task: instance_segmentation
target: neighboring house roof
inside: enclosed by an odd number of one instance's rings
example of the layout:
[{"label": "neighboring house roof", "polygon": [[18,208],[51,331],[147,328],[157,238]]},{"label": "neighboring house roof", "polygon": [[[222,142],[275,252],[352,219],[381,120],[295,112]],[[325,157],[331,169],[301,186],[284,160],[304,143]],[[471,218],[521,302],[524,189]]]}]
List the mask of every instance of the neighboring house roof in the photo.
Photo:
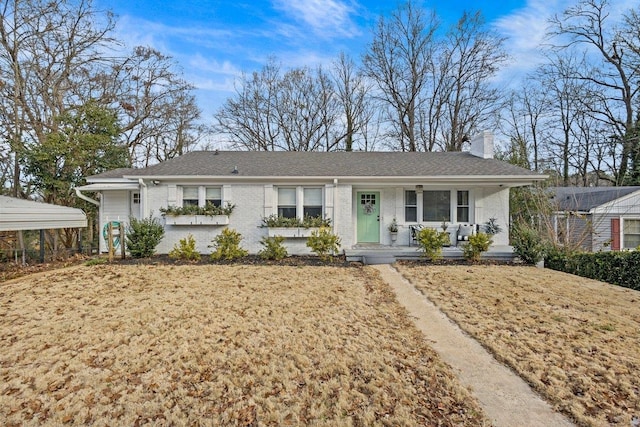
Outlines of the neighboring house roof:
[{"label": "neighboring house roof", "polygon": [[34,230],[45,229],[74,228],[82,228],[87,227],[87,219],[85,213],[80,209],[20,199],[4,196],[0,196],[0,231]]},{"label": "neighboring house roof", "polygon": [[587,212],[597,207],[623,197],[640,190],[640,186],[628,186],[624,187],[552,187],[548,189],[553,192],[552,198],[557,204],[557,210],[562,211],[570,211]]},{"label": "neighboring house roof", "polygon": [[515,177],[536,180],[545,179],[543,175],[494,159],[483,159],[466,152],[431,152],[427,153],[407,152],[282,152],[232,151],[195,151],[143,169],[131,169],[120,172],[112,171],[90,177],[89,181],[93,182],[108,178],[124,177],[129,178],[194,177],[327,177],[448,177],[470,176],[483,177]]}]

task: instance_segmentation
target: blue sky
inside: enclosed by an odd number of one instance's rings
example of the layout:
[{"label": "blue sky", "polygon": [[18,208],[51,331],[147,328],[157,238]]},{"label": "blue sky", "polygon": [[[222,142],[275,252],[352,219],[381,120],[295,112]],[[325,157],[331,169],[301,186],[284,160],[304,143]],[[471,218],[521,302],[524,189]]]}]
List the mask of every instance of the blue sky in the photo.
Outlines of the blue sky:
[{"label": "blue sky", "polygon": [[[203,121],[210,122],[213,114],[228,97],[233,96],[233,82],[243,72],[251,72],[260,69],[269,56],[275,56],[286,67],[328,65],[343,51],[358,60],[371,38],[372,29],[380,15],[386,15],[398,5],[395,1],[370,0],[94,0],[97,7],[110,9],[118,16],[117,37],[125,42],[128,47],[143,45],[151,46],[172,57],[180,64],[186,79],[196,86],[198,102],[203,111]],[[537,47],[543,36],[547,18],[575,2],[568,0],[433,0],[422,3],[427,8],[435,10],[445,25],[452,23],[465,11],[481,10],[487,22],[508,39],[506,46],[514,64],[501,75],[505,85],[512,84],[518,76],[535,66]]]}]

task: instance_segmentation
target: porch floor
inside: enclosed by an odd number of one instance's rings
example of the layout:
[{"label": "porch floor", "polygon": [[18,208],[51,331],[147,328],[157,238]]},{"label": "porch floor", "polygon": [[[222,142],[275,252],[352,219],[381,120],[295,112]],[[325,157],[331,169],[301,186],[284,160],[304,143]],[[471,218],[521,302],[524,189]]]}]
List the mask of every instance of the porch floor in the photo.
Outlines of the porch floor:
[{"label": "porch floor", "polygon": [[[348,249],[343,250],[348,261],[361,262],[364,264],[391,264],[398,260],[416,260],[421,259],[422,255],[418,247],[414,246],[403,246],[397,245],[393,246],[378,244],[357,244]],[[512,261],[515,257],[512,246],[504,245],[496,245],[491,247],[488,251],[482,254],[482,259],[486,259],[504,261]],[[443,259],[463,259],[462,247],[442,247],[442,253]]]}]

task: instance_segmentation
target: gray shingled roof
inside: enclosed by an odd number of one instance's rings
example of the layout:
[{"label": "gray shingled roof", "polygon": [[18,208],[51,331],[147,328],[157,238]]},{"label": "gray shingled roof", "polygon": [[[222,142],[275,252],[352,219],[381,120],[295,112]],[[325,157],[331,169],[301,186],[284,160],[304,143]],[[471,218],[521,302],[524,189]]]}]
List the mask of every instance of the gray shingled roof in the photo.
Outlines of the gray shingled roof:
[{"label": "gray shingled roof", "polygon": [[[121,175],[139,177],[184,176],[293,177],[347,177],[438,176],[513,176],[542,179],[543,175],[494,159],[483,159],[464,152],[411,153],[401,152],[267,152],[245,151],[195,151],[167,161],[142,169],[129,170]],[[113,172],[107,172],[91,178],[113,178]],[[237,174],[232,173],[237,167]]]},{"label": "gray shingled roof", "polygon": [[640,190],[640,186],[628,186],[626,187],[552,187],[548,189],[554,193],[553,199],[557,204],[558,210],[563,211],[574,211],[587,212],[594,208]]}]

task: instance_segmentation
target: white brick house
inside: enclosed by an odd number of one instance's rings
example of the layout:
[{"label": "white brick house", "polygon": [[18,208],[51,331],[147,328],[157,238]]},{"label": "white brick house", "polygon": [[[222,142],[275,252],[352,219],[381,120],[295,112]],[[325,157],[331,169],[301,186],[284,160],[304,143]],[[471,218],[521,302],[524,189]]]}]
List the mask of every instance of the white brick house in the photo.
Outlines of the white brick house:
[{"label": "white brick house", "polygon": [[[471,152],[416,153],[384,152],[253,152],[227,151],[192,152],[165,162],[142,169],[119,169],[86,178],[89,185],[77,188],[78,195],[99,205],[99,221],[102,228],[112,221],[128,221],[129,217],[158,217],[165,226],[165,237],[158,248],[158,253],[168,253],[180,239],[192,234],[201,253],[211,253],[210,242],[226,226],[234,229],[243,235],[242,246],[253,254],[262,249],[261,238],[269,234],[269,229],[262,227],[262,219],[271,215],[298,216],[319,214],[330,219],[333,229],[341,238],[343,248],[351,248],[361,243],[387,245],[391,243],[387,226],[395,217],[399,225],[398,245],[409,245],[409,226],[415,224],[437,228],[445,221],[454,229],[460,224],[481,224],[494,217],[504,231],[494,237],[494,245],[508,245],[509,188],[529,185],[546,177],[530,171],[493,159],[493,138],[491,133],[485,132],[473,138]],[[218,218],[205,224],[192,224],[200,220],[188,220],[179,225],[170,216],[162,217],[160,209],[170,206],[203,205],[208,202],[222,205],[231,204],[236,206],[229,218]],[[300,233],[285,240],[289,253],[298,254],[309,252]],[[105,240],[101,238],[100,249],[106,251]]]}]

